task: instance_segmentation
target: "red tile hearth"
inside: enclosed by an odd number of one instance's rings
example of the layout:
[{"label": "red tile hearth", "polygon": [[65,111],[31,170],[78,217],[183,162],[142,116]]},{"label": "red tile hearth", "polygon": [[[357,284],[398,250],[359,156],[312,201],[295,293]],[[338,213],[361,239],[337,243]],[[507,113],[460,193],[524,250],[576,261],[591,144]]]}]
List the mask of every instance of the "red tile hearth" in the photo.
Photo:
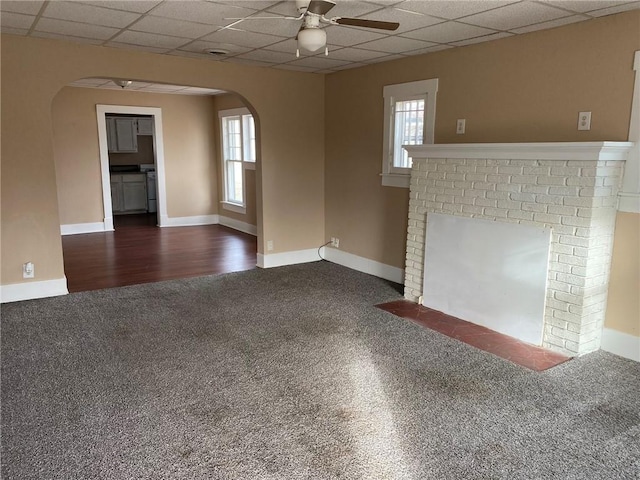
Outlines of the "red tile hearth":
[{"label": "red tile hearth", "polygon": [[381,309],[403,318],[411,320],[421,325],[503,358],[521,366],[537,371],[543,371],[572,359],[570,357],[529,344],[479,325],[474,324],[406,300],[398,300],[376,306]]}]

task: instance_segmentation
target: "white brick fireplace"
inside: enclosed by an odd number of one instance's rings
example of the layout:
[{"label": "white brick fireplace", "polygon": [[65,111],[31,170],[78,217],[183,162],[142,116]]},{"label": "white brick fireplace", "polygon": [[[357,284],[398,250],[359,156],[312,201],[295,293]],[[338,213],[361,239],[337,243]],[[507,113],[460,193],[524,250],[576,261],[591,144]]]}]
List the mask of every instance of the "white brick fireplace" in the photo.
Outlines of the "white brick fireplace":
[{"label": "white brick fireplace", "polygon": [[406,146],[412,161],[405,277],[405,298],[417,302],[423,295],[424,259],[427,217],[431,213],[443,214],[548,228],[552,229],[544,314],[540,320],[543,330],[542,346],[571,355],[583,354],[598,349],[605,315],[617,201],[624,163],[633,144],[628,142],[591,142],[583,143],[466,144]]}]

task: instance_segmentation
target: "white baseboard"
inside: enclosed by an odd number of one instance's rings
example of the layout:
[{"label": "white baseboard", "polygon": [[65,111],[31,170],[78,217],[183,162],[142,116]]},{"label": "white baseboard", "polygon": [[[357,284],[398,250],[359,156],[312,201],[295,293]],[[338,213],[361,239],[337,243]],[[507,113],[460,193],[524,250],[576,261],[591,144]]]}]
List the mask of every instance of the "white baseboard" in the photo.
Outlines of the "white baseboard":
[{"label": "white baseboard", "polygon": [[601,343],[601,349],[619,356],[640,362],[640,337],[635,336],[607,328],[603,328]]},{"label": "white baseboard", "polygon": [[203,225],[218,224],[219,222],[219,216],[216,214],[209,215],[202,215],[183,217],[165,217],[161,218],[160,225],[162,227],[170,227],[193,226]]},{"label": "white baseboard", "polygon": [[277,253],[264,255],[259,253],[257,255],[257,266],[261,268],[268,268],[319,261],[321,260],[316,247],[311,249],[294,251]]},{"label": "white baseboard", "polygon": [[634,193],[619,193],[619,200],[618,211],[633,213],[640,213],[640,194]]},{"label": "white baseboard", "polygon": [[95,222],[93,223],[86,223],[72,224],[60,225],[61,235],[68,235],[81,234],[102,232],[114,230],[112,229],[107,229],[104,222]]},{"label": "white baseboard", "polygon": [[32,281],[23,283],[3,285],[0,286],[0,303],[4,303],[63,295],[68,294],[67,283],[66,277],[58,279],[41,281]]},{"label": "white baseboard", "polygon": [[245,233],[255,236],[257,236],[257,229],[256,225],[254,225],[234,219],[225,216],[219,215],[219,224],[239,231]]},{"label": "white baseboard", "polygon": [[324,248],[323,255],[326,260],[358,271],[379,277],[400,284],[404,283],[404,270],[399,268],[395,267],[333,248]]}]

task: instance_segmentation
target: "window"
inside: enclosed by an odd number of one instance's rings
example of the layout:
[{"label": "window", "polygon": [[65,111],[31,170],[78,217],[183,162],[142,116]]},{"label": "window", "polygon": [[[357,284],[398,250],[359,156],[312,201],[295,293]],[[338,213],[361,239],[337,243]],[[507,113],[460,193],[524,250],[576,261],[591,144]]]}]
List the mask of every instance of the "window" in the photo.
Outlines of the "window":
[{"label": "window", "polygon": [[246,108],[239,109],[219,111],[219,115],[221,126],[223,181],[223,208],[245,214],[245,188],[244,169],[255,169],[256,153],[254,119]]},{"label": "window", "polygon": [[435,116],[435,105],[438,83],[437,79],[428,80],[385,86],[383,91],[384,99],[384,126],[382,184],[386,186],[408,187],[411,165],[411,160],[402,146],[429,143],[433,143]]}]

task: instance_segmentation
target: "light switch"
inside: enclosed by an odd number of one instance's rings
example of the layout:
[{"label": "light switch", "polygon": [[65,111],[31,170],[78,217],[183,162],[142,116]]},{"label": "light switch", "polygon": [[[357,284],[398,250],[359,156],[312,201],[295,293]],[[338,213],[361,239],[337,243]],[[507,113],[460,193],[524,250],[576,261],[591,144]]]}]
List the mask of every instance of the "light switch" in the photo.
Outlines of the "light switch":
[{"label": "light switch", "polygon": [[591,112],[579,112],[578,129],[579,130],[590,130],[591,116]]}]

